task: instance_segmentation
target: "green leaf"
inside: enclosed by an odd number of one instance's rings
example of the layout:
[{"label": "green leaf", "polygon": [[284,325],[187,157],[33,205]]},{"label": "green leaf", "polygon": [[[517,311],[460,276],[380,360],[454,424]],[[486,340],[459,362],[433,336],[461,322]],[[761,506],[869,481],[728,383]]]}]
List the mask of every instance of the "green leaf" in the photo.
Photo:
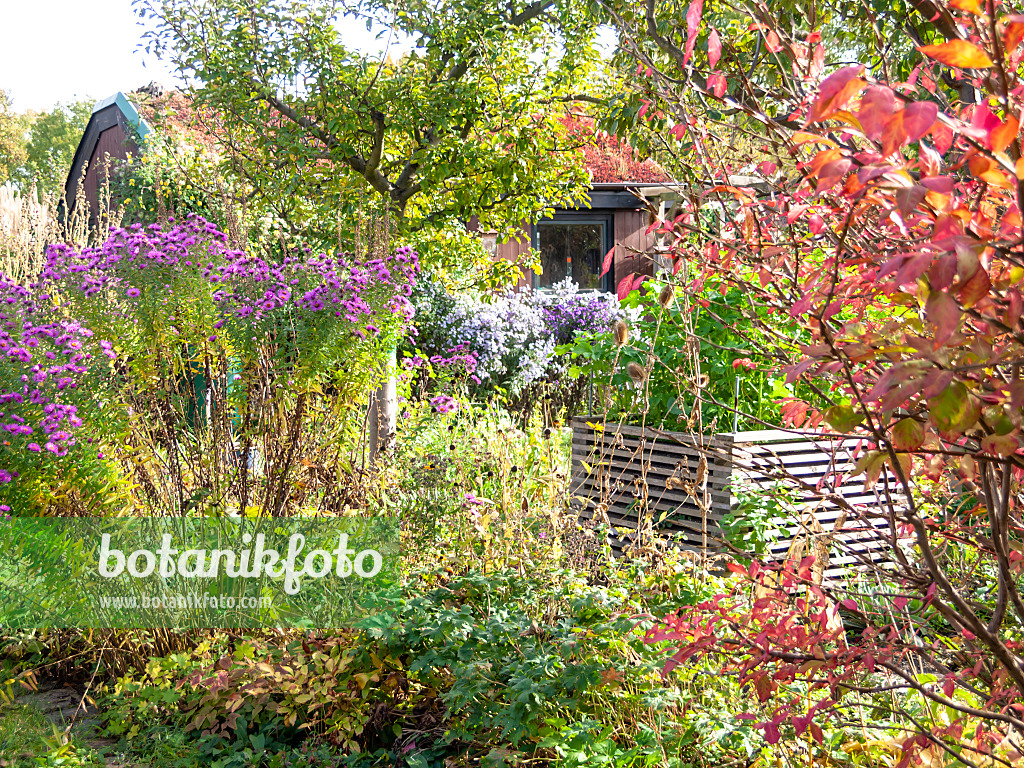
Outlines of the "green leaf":
[{"label": "green leaf", "polygon": [[841,433],[845,433],[850,431],[864,420],[864,415],[855,411],[850,405],[836,405],[826,410],[824,416],[825,420],[832,428]]},{"label": "green leaf", "polygon": [[951,434],[960,434],[975,424],[980,416],[980,403],[971,395],[964,382],[956,381],[928,401],[930,420],[940,432]]}]

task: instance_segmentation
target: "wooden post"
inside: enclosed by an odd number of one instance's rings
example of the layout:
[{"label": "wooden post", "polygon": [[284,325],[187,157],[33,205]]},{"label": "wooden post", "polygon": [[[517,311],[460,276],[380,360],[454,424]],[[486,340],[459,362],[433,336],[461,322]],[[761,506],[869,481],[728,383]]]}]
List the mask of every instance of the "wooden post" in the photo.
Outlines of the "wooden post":
[{"label": "wooden post", "polygon": [[379,457],[391,448],[397,429],[397,381],[396,377],[397,359],[397,344],[389,350],[385,362],[385,369],[382,383],[370,394],[369,403],[367,437],[369,445],[369,464],[371,468],[377,465]]}]

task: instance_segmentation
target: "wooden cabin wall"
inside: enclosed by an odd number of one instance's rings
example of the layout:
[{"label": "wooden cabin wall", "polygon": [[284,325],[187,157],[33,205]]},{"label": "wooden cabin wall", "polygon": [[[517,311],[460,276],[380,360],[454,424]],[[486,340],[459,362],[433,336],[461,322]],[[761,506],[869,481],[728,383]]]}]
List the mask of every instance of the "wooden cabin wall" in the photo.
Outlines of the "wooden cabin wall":
[{"label": "wooden cabin wall", "polygon": [[130,156],[139,155],[134,142],[129,139],[123,126],[119,124],[106,129],[99,135],[97,143],[89,160],[83,184],[83,191],[88,202],[92,221],[96,221],[99,213],[99,200],[109,172],[111,172],[118,161],[124,161]]},{"label": "wooden cabin wall", "polygon": [[654,267],[653,248],[655,244],[654,234],[645,232],[650,223],[646,211],[620,209],[615,211],[613,224],[615,245],[614,264],[615,283],[630,273],[654,275]]}]

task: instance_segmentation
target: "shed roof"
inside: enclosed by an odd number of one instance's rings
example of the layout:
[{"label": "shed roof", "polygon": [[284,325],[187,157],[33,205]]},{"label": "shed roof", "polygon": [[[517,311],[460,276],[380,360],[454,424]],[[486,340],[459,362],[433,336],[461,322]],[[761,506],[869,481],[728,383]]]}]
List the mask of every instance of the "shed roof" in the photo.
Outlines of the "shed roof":
[{"label": "shed roof", "polygon": [[572,138],[579,142],[586,166],[591,173],[593,185],[618,184],[633,186],[640,184],[666,184],[672,182],[669,174],[653,159],[641,157],[638,152],[625,141],[613,134],[598,130],[592,118],[578,115],[568,115],[561,119]]}]

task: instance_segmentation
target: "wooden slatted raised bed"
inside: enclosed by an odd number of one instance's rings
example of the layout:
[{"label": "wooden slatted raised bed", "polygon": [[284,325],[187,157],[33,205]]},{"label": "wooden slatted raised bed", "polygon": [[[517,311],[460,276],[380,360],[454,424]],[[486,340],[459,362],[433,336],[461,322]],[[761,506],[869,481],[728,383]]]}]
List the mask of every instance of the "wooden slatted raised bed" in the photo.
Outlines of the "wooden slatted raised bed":
[{"label": "wooden slatted raised bed", "polygon": [[[771,519],[773,545],[768,555],[773,560],[815,551],[815,544],[831,548],[825,577],[835,577],[852,566],[884,558],[887,545],[878,529],[888,529],[884,511],[885,477],[875,487],[866,489],[863,476],[854,476],[852,456],[859,439],[775,431],[726,433],[710,437],[609,423],[602,425],[592,417],[579,417],[573,420],[571,500],[582,518],[608,522],[620,532],[609,541],[619,552],[648,530],[673,535],[684,548],[712,552],[720,548],[720,521],[750,493],[783,495],[786,499],[784,513]],[[838,519],[842,522],[838,534],[832,535]]]}]

